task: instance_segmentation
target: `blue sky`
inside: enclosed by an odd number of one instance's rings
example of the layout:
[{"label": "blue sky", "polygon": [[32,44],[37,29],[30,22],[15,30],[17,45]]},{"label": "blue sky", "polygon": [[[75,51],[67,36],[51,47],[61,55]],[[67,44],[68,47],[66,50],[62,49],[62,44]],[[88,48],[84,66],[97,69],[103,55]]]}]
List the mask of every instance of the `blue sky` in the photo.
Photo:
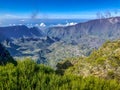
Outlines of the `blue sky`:
[{"label": "blue sky", "polygon": [[35,14],[35,17],[40,18],[95,18],[97,12],[101,12],[103,13],[107,11],[110,11],[113,15],[115,11],[120,12],[120,0],[0,0],[0,18],[29,18],[33,15],[31,14]]}]

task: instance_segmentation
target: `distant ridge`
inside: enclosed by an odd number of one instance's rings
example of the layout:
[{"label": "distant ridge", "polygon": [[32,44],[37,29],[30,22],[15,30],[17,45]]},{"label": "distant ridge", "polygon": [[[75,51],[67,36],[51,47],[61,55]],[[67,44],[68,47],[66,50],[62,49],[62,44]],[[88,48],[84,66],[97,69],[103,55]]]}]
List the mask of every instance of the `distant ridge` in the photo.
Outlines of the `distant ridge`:
[{"label": "distant ridge", "polygon": [[4,27],[0,27],[0,33],[1,37],[0,35],[1,40],[13,38],[27,37],[34,37],[32,36],[40,37],[44,36],[44,35],[41,30],[36,27],[30,28],[26,27],[28,26],[22,25],[20,26],[12,26]]},{"label": "distant ridge", "polygon": [[106,39],[113,39],[120,38],[120,17],[113,17],[111,18],[101,19],[91,20],[87,22],[81,23],[76,24],[76,25],[64,27],[52,27],[47,29],[46,32],[47,30],[47,35],[51,37],[58,38],[64,41],[68,41],[68,42],[73,40],[77,42],[80,42],[86,38],[89,39],[91,37],[93,37],[103,39],[103,38]]}]

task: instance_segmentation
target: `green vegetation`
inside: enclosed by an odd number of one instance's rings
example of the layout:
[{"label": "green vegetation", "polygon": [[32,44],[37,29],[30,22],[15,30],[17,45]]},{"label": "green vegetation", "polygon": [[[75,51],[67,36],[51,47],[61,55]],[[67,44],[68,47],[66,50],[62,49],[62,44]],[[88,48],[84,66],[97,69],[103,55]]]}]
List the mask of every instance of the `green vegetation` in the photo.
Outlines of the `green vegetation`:
[{"label": "green vegetation", "polygon": [[56,74],[54,70],[46,66],[34,63],[34,62],[28,59],[27,60],[21,61],[19,61],[17,66],[15,66],[12,64],[8,64],[5,66],[0,66],[0,90],[120,90],[120,83],[116,80],[106,80],[99,78],[90,76],[85,78],[82,77],[82,76],[68,75],[65,74],[63,75]]},{"label": "green vegetation", "polygon": [[41,64],[37,64],[33,61],[29,59],[21,60],[17,61],[17,65],[16,66],[13,64],[8,62],[6,65],[2,66],[0,66],[0,90],[120,90],[120,40],[119,40],[111,42],[109,41],[108,41],[100,48],[97,50],[93,51],[89,57],[84,57],[68,58],[61,62],[56,65],[57,70],[54,70],[47,66]]},{"label": "green vegetation", "polygon": [[[102,45],[102,47],[97,50],[94,50],[91,54],[90,56],[81,58],[78,58],[71,61],[71,59],[68,60],[70,61],[73,66],[69,68],[64,70],[65,73],[69,74],[73,74],[75,75],[87,77],[88,76],[94,76],[103,78],[108,79],[116,79],[120,81],[120,40],[116,40],[118,41],[111,41],[113,42],[108,41]],[[73,63],[73,62],[77,62],[78,63]],[[61,64],[65,64],[63,63],[65,62],[61,63]]]}]

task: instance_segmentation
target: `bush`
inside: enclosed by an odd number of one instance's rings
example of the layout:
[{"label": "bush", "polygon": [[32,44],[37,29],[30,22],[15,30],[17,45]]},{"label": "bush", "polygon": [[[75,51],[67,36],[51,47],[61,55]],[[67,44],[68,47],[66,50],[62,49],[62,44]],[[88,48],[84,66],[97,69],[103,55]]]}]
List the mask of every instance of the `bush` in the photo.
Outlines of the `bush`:
[{"label": "bush", "polygon": [[8,64],[5,66],[0,66],[0,89],[3,90],[120,90],[120,84],[115,80],[107,80],[95,77],[88,77],[84,78],[81,76],[69,75],[65,75],[65,74],[61,76],[62,75],[57,75],[54,70],[46,66],[37,64],[32,61],[28,59],[27,60],[21,61],[19,61],[17,66],[15,66],[12,64]]}]

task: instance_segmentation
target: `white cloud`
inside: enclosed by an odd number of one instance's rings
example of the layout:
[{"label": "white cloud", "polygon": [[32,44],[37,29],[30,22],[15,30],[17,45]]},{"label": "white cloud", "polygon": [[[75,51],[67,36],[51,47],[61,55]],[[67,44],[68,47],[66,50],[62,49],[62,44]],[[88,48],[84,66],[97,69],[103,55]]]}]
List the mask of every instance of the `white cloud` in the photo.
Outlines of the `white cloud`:
[{"label": "white cloud", "polygon": [[9,24],[9,26],[12,26],[12,24]]},{"label": "white cloud", "polygon": [[[28,15],[20,14],[11,14],[7,13],[5,14],[0,14],[0,19],[19,19],[24,18],[28,18]],[[20,20],[23,21],[25,20]]]},{"label": "white cloud", "polygon": [[17,24],[21,26],[23,24]]},{"label": "white cloud", "polygon": [[16,26],[16,24],[13,24],[13,26]]},{"label": "white cloud", "polygon": [[5,18],[20,18],[20,17],[15,15],[9,14],[5,14],[5,16],[4,14]]},{"label": "white cloud", "polygon": [[[45,13],[47,14],[42,14],[40,13],[37,18],[44,19],[85,19],[90,18],[88,19],[93,18],[95,18],[95,15],[97,14],[93,13],[92,14],[90,13],[91,14],[87,13],[88,14],[84,13],[80,13],[72,14],[74,13],[67,14],[69,13],[63,14],[61,14],[57,13],[59,14],[55,13],[54,14],[48,13],[49,14]],[[2,14],[0,15],[0,19],[7,19],[16,18],[14,19],[18,18],[16,19],[27,18],[31,18],[28,12],[28,14],[15,14],[5,13],[7,14]],[[21,20],[19,21],[23,21],[25,20]]]},{"label": "white cloud", "polygon": [[19,20],[23,22],[26,20],[22,19],[23,20]]},{"label": "white cloud", "polygon": [[35,26],[40,26],[37,24],[35,24]]},{"label": "white cloud", "polygon": [[51,14],[47,15],[49,16],[49,19],[92,19],[96,18],[96,13],[79,13],[73,14],[69,13],[71,14]]},{"label": "white cloud", "polygon": [[40,27],[45,27],[46,26],[43,22],[42,24],[41,22]]},{"label": "white cloud", "polygon": [[76,25],[78,23],[72,22],[70,23],[63,24],[51,25],[54,26],[60,27],[71,26]]},{"label": "white cloud", "polygon": [[119,22],[120,21],[116,18],[111,18],[109,19],[108,19],[110,23],[114,24]]},{"label": "white cloud", "polygon": [[75,25],[78,23],[70,22],[72,23],[67,23],[66,26],[70,26]]}]

